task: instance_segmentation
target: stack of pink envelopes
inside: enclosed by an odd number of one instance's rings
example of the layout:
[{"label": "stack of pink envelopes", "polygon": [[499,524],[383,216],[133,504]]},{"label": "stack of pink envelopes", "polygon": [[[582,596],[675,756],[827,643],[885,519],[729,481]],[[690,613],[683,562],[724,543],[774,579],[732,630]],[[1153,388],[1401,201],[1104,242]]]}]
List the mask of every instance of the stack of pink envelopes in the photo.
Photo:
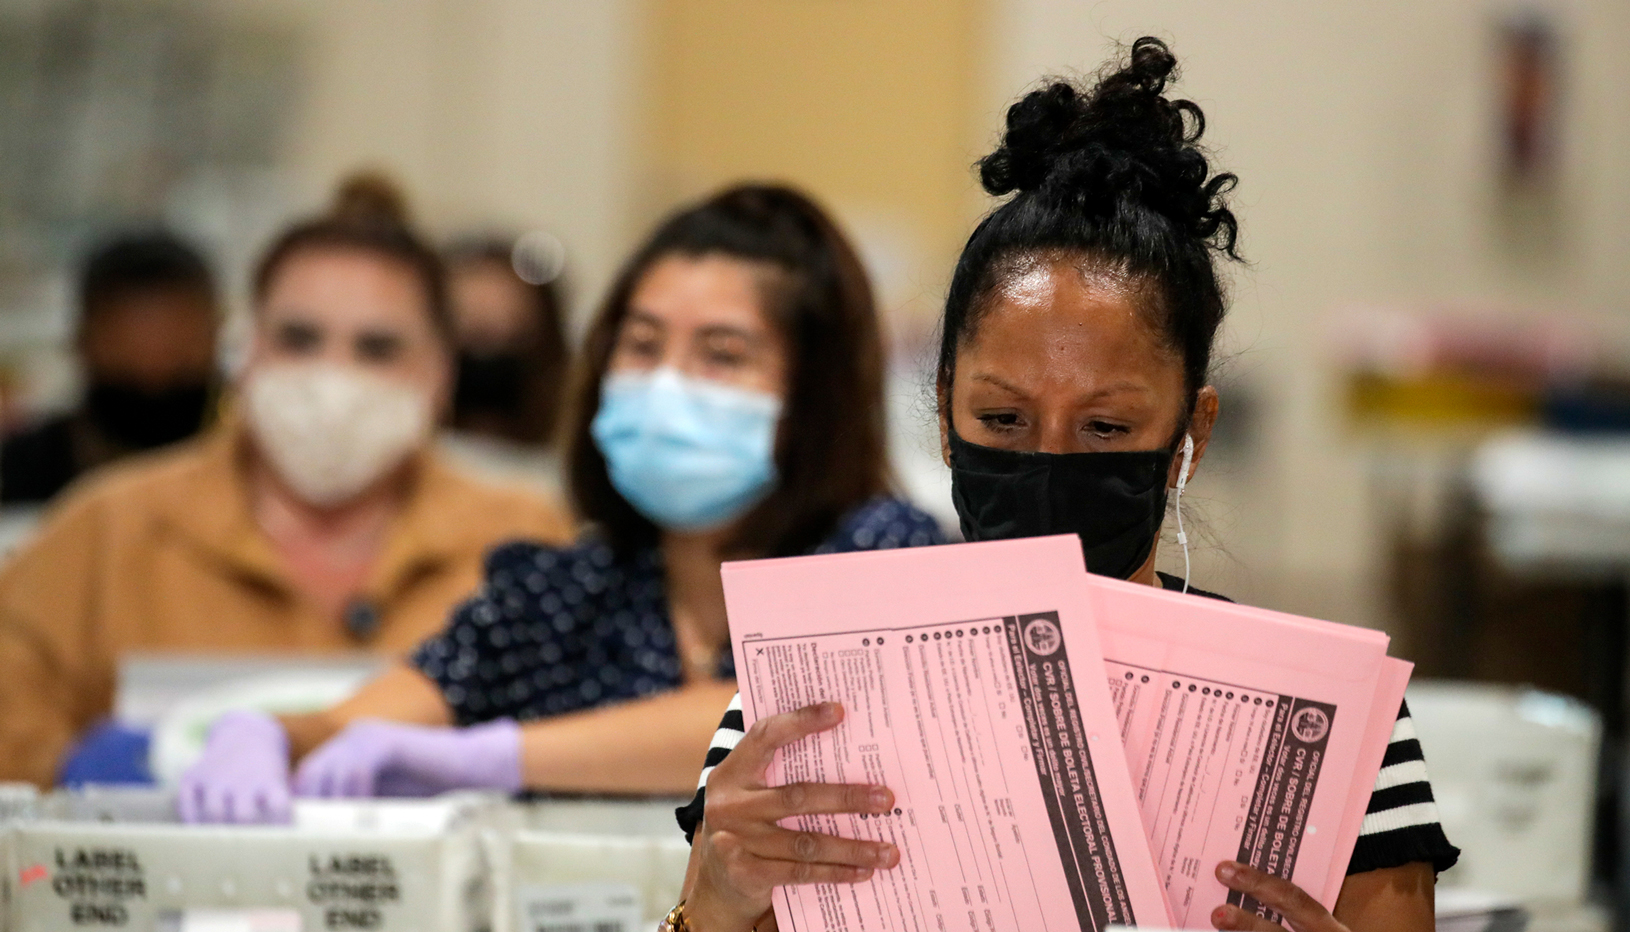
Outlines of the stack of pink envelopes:
[{"label": "stack of pink envelopes", "polygon": [[770,772],[770,781],[879,782],[895,790],[898,808],[887,816],[817,815],[788,820],[791,828],[894,842],[902,864],[862,885],[780,887],[775,898],[778,922],[788,932],[834,929],[969,932],[1105,930],[1110,926],[1209,928],[1209,911],[1226,900],[1272,917],[1266,907],[1226,890],[1212,874],[1218,861],[1235,859],[1292,880],[1330,907],[1339,891],[1411,668],[1386,656],[1386,634],[1088,575],[1076,537],[1044,538],[725,564],[724,579],[745,722],[827,699],[845,704],[844,724],[782,750]]}]

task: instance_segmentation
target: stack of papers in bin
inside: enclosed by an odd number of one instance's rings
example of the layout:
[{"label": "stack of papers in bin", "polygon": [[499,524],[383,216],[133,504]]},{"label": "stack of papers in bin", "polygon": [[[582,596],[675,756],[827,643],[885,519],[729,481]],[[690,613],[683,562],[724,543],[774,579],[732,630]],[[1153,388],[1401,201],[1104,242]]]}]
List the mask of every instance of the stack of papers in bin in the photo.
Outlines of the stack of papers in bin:
[{"label": "stack of papers in bin", "polygon": [[881,783],[895,790],[896,809],[884,815],[817,815],[788,820],[802,830],[893,842],[902,850],[901,865],[855,887],[778,887],[774,904],[782,928],[1102,930],[1110,926],[1209,928],[1209,911],[1226,900],[1275,921],[1272,909],[1224,888],[1212,874],[1218,862],[1234,858],[1290,880],[1333,907],[1412,668],[1386,656],[1387,635],[1088,575],[1075,536],[1043,538],[725,564],[724,580],[745,722],[821,701],[840,701],[847,711],[843,725],[782,749],[768,773],[772,784],[802,781]]}]

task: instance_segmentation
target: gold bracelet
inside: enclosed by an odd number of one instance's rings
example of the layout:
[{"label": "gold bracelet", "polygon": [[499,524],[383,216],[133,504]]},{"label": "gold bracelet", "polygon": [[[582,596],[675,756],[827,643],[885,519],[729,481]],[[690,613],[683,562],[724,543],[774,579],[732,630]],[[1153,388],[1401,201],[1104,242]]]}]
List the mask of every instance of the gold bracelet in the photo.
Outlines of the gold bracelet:
[{"label": "gold bracelet", "polygon": [[686,900],[681,900],[676,906],[672,908],[658,926],[658,932],[692,932],[685,913]]},{"label": "gold bracelet", "polygon": [[[658,923],[657,932],[694,932],[690,926],[685,911],[686,901],[682,900]],[[757,932],[756,924],[752,927],[751,932]]]}]

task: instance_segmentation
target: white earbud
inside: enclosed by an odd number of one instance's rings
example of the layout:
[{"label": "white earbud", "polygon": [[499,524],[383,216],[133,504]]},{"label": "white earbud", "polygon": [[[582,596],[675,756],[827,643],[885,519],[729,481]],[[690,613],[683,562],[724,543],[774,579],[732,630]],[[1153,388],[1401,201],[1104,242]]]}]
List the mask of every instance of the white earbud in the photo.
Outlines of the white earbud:
[{"label": "white earbud", "polygon": [[1184,577],[1183,592],[1187,593],[1189,586],[1189,578],[1191,573],[1188,541],[1183,526],[1181,506],[1181,499],[1191,468],[1194,451],[1194,443],[1191,435],[1186,433],[1184,437],[1180,470],[1175,489],[1174,506],[1176,513],[1178,531],[1177,538],[1183,550],[1184,560]]}]

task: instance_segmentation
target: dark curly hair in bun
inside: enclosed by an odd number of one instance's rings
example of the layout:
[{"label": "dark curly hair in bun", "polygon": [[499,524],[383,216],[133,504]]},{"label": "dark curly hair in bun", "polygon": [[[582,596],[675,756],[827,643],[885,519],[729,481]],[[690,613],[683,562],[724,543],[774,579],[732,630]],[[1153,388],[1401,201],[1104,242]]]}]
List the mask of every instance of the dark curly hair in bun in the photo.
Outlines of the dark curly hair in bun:
[{"label": "dark curly hair in bun", "polygon": [[1155,329],[1183,360],[1189,410],[1207,377],[1215,334],[1225,312],[1226,298],[1214,264],[1217,253],[1237,261],[1238,223],[1224,200],[1238,179],[1231,173],[1214,174],[1198,143],[1204,129],[1204,114],[1192,101],[1167,99],[1164,92],[1177,70],[1177,60],[1163,41],[1146,36],[1133,43],[1129,60],[1085,91],[1059,80],[1026,95],[1009,109],[1002,144],[977,164],[984,187],[991,195],[1016,194],[992,212],[975,228],[958,261],[947,297],[938,367],[942,399],[948,399],[957,348],[973,337],[993,291],[1037,258],[1070,257],[1151,285],[1146,310]]}]

